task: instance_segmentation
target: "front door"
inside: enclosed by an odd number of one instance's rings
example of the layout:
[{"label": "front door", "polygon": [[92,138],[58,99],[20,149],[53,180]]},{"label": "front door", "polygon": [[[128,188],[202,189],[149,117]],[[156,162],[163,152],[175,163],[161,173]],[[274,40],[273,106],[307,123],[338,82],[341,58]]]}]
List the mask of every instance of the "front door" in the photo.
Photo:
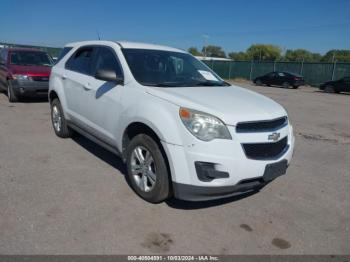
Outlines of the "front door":
[{"label": "front door", "polygon": [[[121,103],[121,97],[125,87],[114,82],[110,82],[104,81],[91,77],[88,83],[88,88],[85,92],[84,98],[85,100],[82,106],[82,112],[83,116],[89,119],[89,123],[99,138],[111,145],[115,145],[116,128],[122,108]],[[115,52],[112,48],[105,46],[99,46],[96,54],[96,58],[94,59],[93,74],[94,74],[99,70],[111,70],[115,71],[117,76],[124,76],[117,56]]]}]

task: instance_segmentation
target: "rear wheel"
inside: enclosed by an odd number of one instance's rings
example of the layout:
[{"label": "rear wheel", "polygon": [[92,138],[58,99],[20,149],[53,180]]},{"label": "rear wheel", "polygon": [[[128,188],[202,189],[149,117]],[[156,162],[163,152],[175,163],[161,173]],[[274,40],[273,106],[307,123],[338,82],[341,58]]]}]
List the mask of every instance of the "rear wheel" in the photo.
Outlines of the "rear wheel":
[{"label": "rear wheel", "polygon": [[68,138],[72,136],[73,131],[68,127],[59,99],[58,100],[57,98],[52,101],[51,106],[51,118],[53,127],[56,134],[58,136],[62,138]]},{"label": "rear wheel", "polygon": [[293,89],[298,89],[300,87],[296,85],[295,86],[294,84]]},{"label": "rear wheel", "polygon": [[158,203],[167,199],[170,195],[171,189],[170,184],[169,173],[167,167],[166,160],[158,144],[149,136],[145,134],[139,134],[133,138],[128,146],[126,155],[127,165],[127,178],[129,183],[135,192],[141,197],[147,201],[153,203]]},{"label": "rear wheel", "polygon": [[8,99],[10,103],[18,102],[19,100],[18,96],[15,93],[12,86],[11,82],[7,81],[7,93]]}]

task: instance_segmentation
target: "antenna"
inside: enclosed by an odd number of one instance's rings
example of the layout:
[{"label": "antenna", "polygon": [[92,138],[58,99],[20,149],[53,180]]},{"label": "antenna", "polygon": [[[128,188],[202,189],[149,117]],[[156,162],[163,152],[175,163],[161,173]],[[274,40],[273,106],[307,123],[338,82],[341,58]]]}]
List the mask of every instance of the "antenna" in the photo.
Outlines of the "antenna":
[{"label": "antenna", "polygon": [[204,57],[208,56],[207,55],[207,47],[208,43],[209,35],[204,34],[204,35],[201,36],[204,38]]},{"label": "antenna", "polygon": [[99,31],[100,30],[96,29],[96,33],[99,41],[100,40],[101,40]]}]

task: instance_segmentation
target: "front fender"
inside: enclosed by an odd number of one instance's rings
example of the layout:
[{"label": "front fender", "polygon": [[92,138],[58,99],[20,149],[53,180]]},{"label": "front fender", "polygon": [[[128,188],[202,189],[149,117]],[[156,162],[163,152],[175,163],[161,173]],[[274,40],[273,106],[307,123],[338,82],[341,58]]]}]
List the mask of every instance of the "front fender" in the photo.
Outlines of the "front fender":
[{"label": "front fender", "polygon": [[172,144],[182,146],[184,142],[183,139],[183,133],[184,128],[179,117],[179,106],[148,94],[144,94],[148,97],[141,102],[133,103],[122,112],[119,123],[119,130],[115,133],[119,136],[117,140],[119,149],[122,149],[122,141],[124,132],[129,125],[137,122],[145,124],[155,132],[161,141]]}]

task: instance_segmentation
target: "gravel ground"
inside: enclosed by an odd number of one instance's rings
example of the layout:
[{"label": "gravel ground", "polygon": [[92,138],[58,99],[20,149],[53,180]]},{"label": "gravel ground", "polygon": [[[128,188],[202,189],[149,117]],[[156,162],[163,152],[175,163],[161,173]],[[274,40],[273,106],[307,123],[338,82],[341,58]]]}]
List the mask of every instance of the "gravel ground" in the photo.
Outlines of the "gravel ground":
[{"label": "gravel ground", "polygon": [[95,144],[81,137],[63,140],[56,137],[51,127],[48,102],[44,101],[28,101],[9,105],[5,95],[0,93],[0,254],[149,254],[153,253],[176,254],[350,254],[350,94],[328,95],[308,87],[292,90],[269,87],[253,87],[246,83],[238,84],[269,96],[287,108],[296,133],[296,148],[293,161],[286,175],[279,178],[256,194],[202,203],[194,203],[175,200],[155,205],[147,203],[135,195],[126,182],[124,176],[125,168],[119,159]]}]

